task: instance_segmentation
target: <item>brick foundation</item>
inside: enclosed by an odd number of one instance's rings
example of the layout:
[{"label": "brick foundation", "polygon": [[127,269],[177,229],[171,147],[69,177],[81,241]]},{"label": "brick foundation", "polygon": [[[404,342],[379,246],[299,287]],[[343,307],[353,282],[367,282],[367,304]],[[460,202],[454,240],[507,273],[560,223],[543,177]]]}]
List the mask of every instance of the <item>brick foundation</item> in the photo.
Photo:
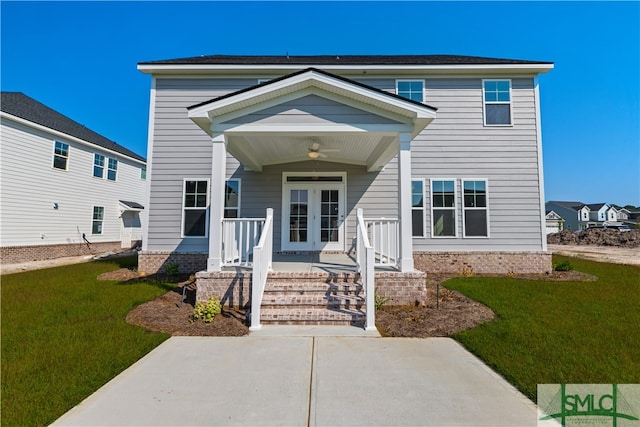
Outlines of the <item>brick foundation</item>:
[{"label": "brick foundation", "polygon": [[[196,301],[205,301],[211,296],[218,298],[224,306],[235,307],[250,307],[252,274],[250,271],[231,271],[211,272],[201,271],[196,274],[197,292]],[[388,304],[396,305],[415,304],[424,304],[426,300],[426,274],[418,271],[408,273],[394,272],[376,272],[376,294],[384,298],[388,298]],[[279,283],[297,281],[314,281],[324,283],[328,282],[330,273],[322,272],[303,273],[297,272],[273,272],[268,274],[268,281]],[[339,281],[353,281],[354,277],[345,277],[339,276]],[[357,273],[347,273],[346,276],[353,276]]]},{"label": "brick foundation", "polygon": [[505,274],[514,273],[533,274],[547,273],[552,271],[551,252],[545,252],[419,252],[414,252],[414,260],[415,268],[428,273],[450,273],[462,275],[483,274]]},{"label": "brick foundation", "polygon": [[[121,252],[127,248],[121,248],[121,242],[98,242],[88,245],[84,243],[80,243],[49,245],[14,246],[0,247],[0,258],[2,264],[12,264],[24,262],[45,260],[86,255],[97,255],[112,252]],[[133,242],[132,247],[138,246],[141,242]]]},{"label": "brick foundation", "polygon": [[193,273],[207,269],[207,265],[208,253],[203,253],[187,252],[181,253],[166,251],[140,251],[138,258],[138,271],[150,274],[164,272],[166,267],[175,263],[178,265],[178,272],[183,273]]}]

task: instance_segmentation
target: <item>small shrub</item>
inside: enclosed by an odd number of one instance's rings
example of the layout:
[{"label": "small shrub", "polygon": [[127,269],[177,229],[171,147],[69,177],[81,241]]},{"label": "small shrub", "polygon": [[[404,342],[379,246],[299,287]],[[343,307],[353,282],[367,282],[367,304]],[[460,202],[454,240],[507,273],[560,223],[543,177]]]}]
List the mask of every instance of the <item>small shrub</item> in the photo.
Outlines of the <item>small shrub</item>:
[{"label": "small shrub", "polygon": [[374,299],[375,309],[378,310],[382,308],[389,300],[389,298],[383,297],[376,293],[374,297]]},{"label": "small shrub", "polygon": [[475,273],[472,267],[468,267],[466,266],[462,268],[460,275],[462,277],[471,277],[475,276]]},{"label": "small shrub", "polygon": [[554,265],[554,270],[557,271],[572,271],[574,268],[570,261],[564,260]]},{"label": "small shrub", "polygon": [[222,308],[219,299],[213,297],[209,297],[206,303],[202,302],[198,302],[195,306],[193,315],[193,319],[195,320],[202,319],[205,323],[209,323],[213,321],[216,315],[221,313]]},{"label": "small shrub", "polygon": [[179,273],[180,265],[176,262],[170,262],[165,265],[164,268],[165,273],[169,275],[175,275]]}]

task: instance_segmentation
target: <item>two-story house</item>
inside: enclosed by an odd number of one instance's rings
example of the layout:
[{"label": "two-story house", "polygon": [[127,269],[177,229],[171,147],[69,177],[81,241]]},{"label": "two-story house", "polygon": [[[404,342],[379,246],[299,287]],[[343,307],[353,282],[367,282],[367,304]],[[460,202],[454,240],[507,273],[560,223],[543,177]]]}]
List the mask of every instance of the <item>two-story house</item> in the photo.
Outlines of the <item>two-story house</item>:
[{"label": "two-story house", "polygon": [[545,204],[547,211],[553,211],[563,218],[563,230],[580,231],[586,229],[590,223],[590,210],[589,206],[581,202],[575,201],[550,201]]},{"label": "two-story house", "polygon": [[[148,154],[150,183],[148,224],[140,258],[140,270],[155,271],[175,262],[185,271],[207,270],[210,279],[231,266],[256,264],[255,248],[278,254],[366,254],[359,244],[369,244],[376,264],[413,278],[424,288],[423,272],[542,272],[551,270],[550,256],[547,252],[542,160],[540,102],[538,75],[554,68],[549,62],[441,55],[389,56],[226,56],[214,55],[139,63],[138,70],[151,76]],[[382,290],[383,274],[375,270],[376,288]]]},{"label": "two-story house", "polygon": [[142,237],[142,225],[144,221],[143,204],[146,191],[146,159],[20,92],[2,92],[0,103],[0,164],[2,191],[0,203],[1,227],[1,243],[0,254],[3,264],[116,251],[139,244]]}]

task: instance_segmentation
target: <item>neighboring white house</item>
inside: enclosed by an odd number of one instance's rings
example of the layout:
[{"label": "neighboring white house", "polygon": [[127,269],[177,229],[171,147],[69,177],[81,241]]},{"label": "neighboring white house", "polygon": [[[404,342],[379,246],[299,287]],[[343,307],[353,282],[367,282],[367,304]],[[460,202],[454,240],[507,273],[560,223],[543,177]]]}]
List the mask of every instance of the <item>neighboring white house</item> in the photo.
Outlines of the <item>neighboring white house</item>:
[{"label": "neighboring white house", "polygon": [[546,212],[546,217],[545,215],[546,223],[546,235],[556,233],[563,230],[563,223],[564,221],[562,217],[555,212],[556,211],[551,210]]},{"label": "neighboring white house", "polygon": [[588,204],[590,211],[589,218],[591,226],[596,225],[602,225],[605,223],[609,224],[618,222],[617,212],[616,208],[605,203]]},{"label": "neighboring white house", "polygon": [[0,107],[0,167],[2,190],[0,206],[2,264],[118,250],[138,244],[142,238],[142,225],[144,221],[144,201],[146,190],[146,162],[144,158],[33,99],[19,92],[2,92]]},{"label": "neighboring white house", "polygon": [[592,227],[607,225],[622,225],[629,216],[626,209],[617,210],[614,206],[604,203],[587,204],[576,201],[550,201],[546,203],[547,211],[553,210],[564,219],[564,230],[580,231]]},{"label": "neighboring white house", "polygon": [[398,271],[460,271],[466,268],[479,272],[548,271],[551,264],[546,245],[538,75],[554,68],[550,62],[439,55],[395,56],[221,56],[217,55],[139,63],[138,70],[151,76],[148,158],[150,169],[149,219],[140,260],[140,269],[154,272],[166,262],[178,262],[183,269],[217,271],[238,261],[238,242],[230,243],[227,232],[238,224],[237,218],[264,219],[266,208],[273,208],[273,252],[348,252],[357,234],[357,211],[362,208],[370,230],[385,221],[392,231],[378,232],[392,241],[393,249],[383,249],[385,242],[372,243],[381,259],[393,259]]}]

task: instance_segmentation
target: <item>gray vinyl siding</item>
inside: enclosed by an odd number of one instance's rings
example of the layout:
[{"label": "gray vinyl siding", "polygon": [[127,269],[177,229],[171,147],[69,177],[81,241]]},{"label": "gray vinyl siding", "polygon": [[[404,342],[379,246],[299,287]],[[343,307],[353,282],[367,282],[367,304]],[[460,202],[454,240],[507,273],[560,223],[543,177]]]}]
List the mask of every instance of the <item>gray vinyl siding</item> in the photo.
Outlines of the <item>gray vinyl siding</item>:
[{"label": "gray vinyl siding", "polygon": [[336,123],[347,124],[351,123],[368,124],[398,124],[398,122],[376,115],[315,95],[309,95],[275,106],[271,107],[227,122],[232,124],[247,123],[255,123],[270,124],[289,123],[293,120],[299,122],[312,124],[325,123]]},{"label": "gray vinyl siding", "polygon": [[[119,199],[144,204],[146,181],[141,179],[142,162],[134,161],[127,157],[103,151],[100,147],[80,143],[72,139],[63,137],[3,117],[0,123],[1,133],[1,146],[0,164],[2,191],[0,206],[2,219],[1,246],[50,245],[72,243],[83,243],[82,234],[91,242],[121,242],[121,224]],[[118,162],[116,181],[93,177],[94,153],[104,154],[105,158],[105,176],[108,158],[116,158]],[[70,147],[66,171],[52,168],[54,141],[66,142]],[[103,233],[98,235],[92,235],[93,206],[104,207]],[[141,228],[136,226],[134,240],[140,240]],[[139,214],[141,222],[145,221],[145,210]],[[58,203],[58,209],[54,209],[54,203]]]},{"label": "gray vinyl siding", "polygon": [[[432,251],[541,250],[543,236],[538,167],[535,91],[532,78],[512,79],[512,107],[513,127],[488,127],[483,125],[482,78],[425,78],[425,103],[438,108],[437,117],[412,143],[412,178],[425,178],[426,238],[413,238],[414,251]],[[257,84],[255,78],[171,78],[157,77],[154,107],[153,151],[150,157],[153,169],[147,250],[208,251],[208,238],[180,238],[182,215],[182,187],[184,178],[206,179],[211,177],[211,142],[209,136],[187,117],[186,107]],[[227,156],[227,176],[241,179],[241,217],[264,217],[266,207],[274,208],[274,249],[280,250],[282,172],[307,170],[347,172],[346,241],[348,248],[355,233],[355,209],[362,206],[367,217],[397,217],[397,162],[394,158],[380,173],[367,173],[364,167],[325,162],[305,162],[265,167],[262,172],[246,172],[233,157]],[[455,178],[459,188],[464,178],[487,179],[489,195],[490,238],[462,238],[463,213],[460,187],[457,202],[458,237],[451,239],[431,239],[430,196],[430,181],[434,178]],[[277,123],[285,115],[297,115],[321,121],[368,120],[359,111],[316,96],[309,96],[242,117],[242,121]],[[357,81],[391,92],[395,92],[395,78],[374,78]]]}]

